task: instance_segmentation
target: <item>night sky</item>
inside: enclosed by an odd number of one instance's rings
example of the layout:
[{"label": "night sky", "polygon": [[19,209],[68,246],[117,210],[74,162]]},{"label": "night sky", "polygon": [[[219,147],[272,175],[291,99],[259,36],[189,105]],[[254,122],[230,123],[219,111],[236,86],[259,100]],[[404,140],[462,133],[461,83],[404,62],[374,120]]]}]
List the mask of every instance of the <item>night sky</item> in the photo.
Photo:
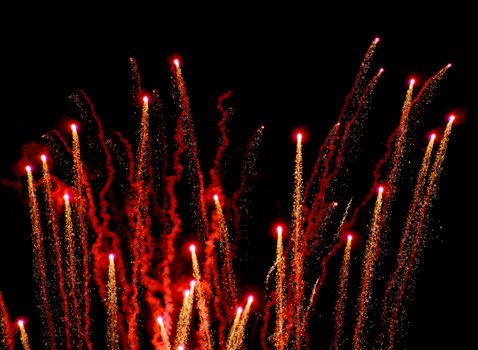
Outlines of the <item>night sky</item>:
[{"label": "night sky", "polygon": [[[362,154],[363,166],[354,179],[359,198],[371,187],[373,166],[382,154],[389,134],[397,124],[408,80],[413,76],[422,82],[449,62],[454,66],[441,83],[416,132],[416,150],[421,152],[426,145],[426,132],[444,128],[447,115],[452,111],[459,112],[462,123],[454,128],[440,183],[440,192],[433,210],[430,235],[416,283],[414,301],[410,310],[407,349],[444,348],[444,344],[457,348],[467,348],[474,338],[471,324],[476,324],[476,287],[471,287],[476,274],[476,171],[471,170],[477,156],[476,133],[477,62],[470,53],[477,38],[456,15],[449,21],[418,18],[415,24],[397,23],[349,22],[339,16],[333,27],[322,23],[323,14],[315,18],[305,9],[275,18],[264,15],[229,22],[227,15],[217,18],[217,29],[199,30],[201,21],[180,32],[159,22],[167,16],[158,14],[157,23],[149,18],[134,25],[124,16],[110,24],[96,19],[93,26],[87,15],[74,20],[68,16],[58,20],[22,18],[15,29],[0,31],[2,75],[0,145],[3,155],[0,171],[0,179],[19,180],[16,160],[21,158],[22,145],[32,141],[39,141],[42,134],[60,125],[71,109],[67,95],[80,87],[90,96],[108,132],[131,126],[128,113],[130,85],[129,56],[137,59],[144,89],[149,92],[158,87],[162,96],[170,95],[171,60],[176,54],[181,57],[197,133],[201,160],[205,168],[210,167],[217,136],[215,126],[217,122],[216,101],[222,93],[233,89],[231,104],[235,108],[234,126],[231,130],[238,143],[246,141],[253,129],[264,123],[266,131],[258,168],[261,197],[256,207],[259,218],[251,235],[266,235],[257,241],[264,245],[265,257],[261,260],[253,255],[244,257],[245,284],[254,284],[258,290],[274,257],[274,241],[267,232],[277,218],[288,219],[291,205],[294,146],[290,133],[299,124],[310,131],[310,141],[304,146],[305,174],[307,178],[320,145],[339,113],[345,97],[349,91],[364,53],[375,36],[381,37],[371,71],[384,67],[385,73],[377,89],[364,138]],[[31,234],[25,186],[20,194],[6,186],[0,186],[0,287],[12,318],[21,315],[31,318],[34,311]],[[258,262],[262,264],[253,276],[250,270]],[[360,266],[362,262],[355,259],[353,264]]]}]

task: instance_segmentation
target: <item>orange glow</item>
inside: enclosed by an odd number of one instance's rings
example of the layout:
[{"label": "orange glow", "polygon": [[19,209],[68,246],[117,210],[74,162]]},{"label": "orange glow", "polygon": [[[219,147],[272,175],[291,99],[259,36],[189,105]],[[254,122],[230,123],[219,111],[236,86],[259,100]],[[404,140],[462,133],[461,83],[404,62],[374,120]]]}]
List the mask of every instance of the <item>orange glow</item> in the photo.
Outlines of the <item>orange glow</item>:
[{"label": "orange glow", "polygon": [[415,84],[415,79],[411,78],[413,79],[410,79],[409,83],[411,87],[412,86]]},{"label": "orange glow", "polygon": [[77,132],[77,125],[75,124],[71,124],[71,129],[73,132]]},{"label": "orange glow", "polygon": [[189,248],[189,250],[192,252],[190,253],[195,253],[196,249],[196,246],[193,244],[191,244]]},{"label": "orange glow", "polygon": [[188,289],[186,289],[184,293],[185,298],[188,298],[190,294],[190,290]]},{"label": "orange glow", "polygon": [[149,101],[149,98],[146,96],[143,97],[143,101],[146,105]]},{"label": "orange glow", "polygon": [[163,324],[163,317],[161,316],[160,315],[157,319],[158,324],[161,324],[159,325]]},{"label": "orange glow", "polygon": [[348,242],[351,242],[353,238],[353,237],[350,233],[347,237]]},{"label": "orange glow", "polygon": [[47,160],[47,158],[45,154],[42,154],[40,157],[43,163],[45,163]]},{"label": "orange glow", "polygon": [[338,202],[333,202],[333,206],[336,207],[338,206]]},{"label": "orange glow", "polygon": [[109,256],[109,261],[112,262],[114,261],[115,257],[116,256],[112,253],[110,253]]},{"label": "orange glow", "polygon": [[434,134],[433,132],[430,136],[431,141],[432,140],[435,140],[436,136],[435,132]]},{"label": "orange glow", "polygon": [[449,123],[453,123],[455,119],[455,116],[454,115],[450,115],[449,118]]},{"label": "orange glow", "polygon": [[237,314],[241,314],[243,310],[242,307],[239,306],[237,309]]},{"label": "orange glow", "polygon": [[297,142],[302,142],[303,135],[301,134],[303,133],[297,133]]},{"label": "orange glow", "polygon": [[24,319],[23,321],[22,319],[17,322],[17,323],[20,328],[23,328],[24,326]]},{"label": "orange glow", "polygon": [[214,197],[214,201],[218,202],[219,200],[219,198],[217,194],[214,194],[213,199]]},{"label": "orange glow", "polygon": [[66,202],[68,202],[70,197],[69,194],[64,194],[64,196],[63,197]]},{"label": "orange glow", "polygon": [[248,304],[251,304],[252,303],[254,299],[252,295],[251,294],[248,298]]},{"label": "orange glow", "polygon": [[196,282],[197,281],[193,280],[190,282],[190,288],[193,289],[194,289]]}]

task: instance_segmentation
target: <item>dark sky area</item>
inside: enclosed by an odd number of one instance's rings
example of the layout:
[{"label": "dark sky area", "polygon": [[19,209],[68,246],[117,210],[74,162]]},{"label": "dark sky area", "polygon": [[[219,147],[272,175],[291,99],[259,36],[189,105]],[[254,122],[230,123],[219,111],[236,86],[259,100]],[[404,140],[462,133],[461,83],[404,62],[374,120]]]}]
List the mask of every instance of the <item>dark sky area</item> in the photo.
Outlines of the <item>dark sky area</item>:
[{"label": "dark sky area", "polygon": [[[161,22],[168,17],[163,13],[156,18],[150,13],[143,21],[137,14],[133,20],[111,14],[111,24],[98,18],[62,16],[61,21],[33,16],[20,19],[15,27],[0,27],[1,72],[0,119],[1,179],[19,180],[15,163],[21,156],[22,145],[32,141],[39,141],[42,134],[59,126],[71,109],[67,95],[80,87],[90,96],[108,131],[129,127],[128,100],[130,88],[129,57],[136,57],[146,92],[158,87],[162,95],[169,95],[170,60],[177,54],[181,57],[196,126],[201,160],[210,167],[217,136],[216,126],[218,115],[215,109],[217,98],[226,91],[233,90],[231,104],[235,110],[233,133],[243,142],[258,125],[265,124],[266,130],[259,169],[261,183],[271,187],[260,192],[268,197],[260,201],[271,209],[260,211],[264,216],[257,225],[265,230],[278,216],[287,219],[291,202],[294,147],[290,133],[299,124],[310,130],[310,140],[304,147],[306,178],[319,147],[340,111],[344,98],[349,91],[364,53],[375,36],[381,37],[371,71],[384,67],[385,71],[376,93],[364,135],[363,168],[357,175],[360,196],[370,189],[372,168],[383,152],[389,134],[397,124],[408,80],[412,75],[422,82],[449,62],[454,65],[440,85],[417,130],[415,150],[422,150],[426,143],[426,131],[444,128],[449,111],[459,111],[461,122],[453,131],[431,225],[431,231],[416,284],[414,300],[409,311],[408,349],[441,348],[448,343],[453,348],[468,348],[475,337],[472,325],[476,324],[476,287],[472,286],[476,275],[476,172],[473,168],[477,158],[476,136],[478,131],[476,102],[478,73],[476,55],[471,55],[478,37],[458,14],[453,14],[450,19],[417,17],[415,21],[393,23],[355,20],[351,22],[340,16],[332,24],[325,24],[326,14],[314,16],[305,8],[299,11],[282,9],[280,16],[266,13],[229,21],[231,13],[192,23],[178,21],[180,30]],[[4,186],[0,190],[0,287],[12,316],[34,314],[30,228],[25,186],[20,194]],[[261,283],[273,257],[273,239],[262,239],[269,246],[260,275],[250,280]],[[181,19],[179,9],[170,13]],[[202,29],[207,21],[210,29]]]}]

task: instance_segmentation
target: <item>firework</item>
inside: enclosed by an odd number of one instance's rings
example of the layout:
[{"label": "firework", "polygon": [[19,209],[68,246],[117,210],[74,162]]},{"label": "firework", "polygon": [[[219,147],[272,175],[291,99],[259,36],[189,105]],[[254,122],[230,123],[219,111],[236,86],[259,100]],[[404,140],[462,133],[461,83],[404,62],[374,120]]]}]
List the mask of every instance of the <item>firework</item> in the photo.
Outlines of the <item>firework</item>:
[{"label": "firework", "polygon": [[81,329],[81,316],[79,304],[78,288],[79,284],[78,279],[76,253],[77,250],[75,242],[75,233],[73,225],[72,211],[70,203],[70,196],[66,193],[64,196],[65,212],[64,210],[65,218],[65,229],[66,251],[67,255],[66,264],[66,270],[68,286],[69,298],[72,305],[71,312],[72,310],[72,315],[75,321],[75,327],[74,331],[77,337],[76,341],[78,346],[80,347],[82,343]]},{"label": "firework", "polygon": [[26,167],[27,175],[30,206],[30,212],[33,235],[33,244],[35,260],[35,276],[40,287],[39,293],[42,301],[41,307],[43,316],[49,333],[49,339],[47,344],[51,347],[52,350],[56,349],[56,345],[54,325],[51,313],[50,303],[48,297],[48,292],[45,255],[44,250],[44,239],[43,232],[40,220],[40,213],[33,178],[31,165]]},{"label": "firework", "polygon": [[0,344],[2,349],[9,350],[14,350],[14,343],[12,326],[10,320],[6,307],[4,302],[2,293],[0,291]]},{"label": "firework", "polygon": [[350,233],[347,237],[347,241],[342,262],[340,273],[339,292],[339,296],[336,304],[335,311],[335,330],[334,345],[334,349],[338,349],[342,348],[343,344],[341,340],[343,333],[345,313],[345,309],[347,297],[348,280],[350,260],[350,256],[352,240],[353,238]]},{"label": "firework", "polygon": [[75,195],[75,202],[77,206],[76,216],[78,220],[81,246],[82,262],[82,266],[81,275],[82,293],[80,301],[84,309],[83,312],[83,329],[78,333],[82,335],[85,344],[89,350],[92,350],[92,344],[89,338],[90,318],[90,292],[89,281],[90,277],[89,256],[89,249],[87,239],[88,234],[86,218],[86,204],[83,195],[84,188],[83,181],[83,165],[81,159],[80,143],[78,133],[78,128],[76,124],[71,124],[73,148],[72,146],[76,188]]},{"label": "firework", "polygon": [[[327,267],[340,261],[335,257],[344,247],[344,234],[356,229],[358,212],[366,214],[371,194],[356,205],[348,185],[348,169],[367,121],[366,117],[384,69],[368,74],[379,39],[375,38],[367,51],[342,109],[319,151],[308,180],[304,182],[303,133],[296,133],[293,193],[289,227],[290,239],[284,240],[282,225],[276,227],[277,237],[274,263],[267,275],[265,290],[254,295],[264,295],[264,302],[252,305],[254,298],[249,295],[246,305],[238,306],[242,294],[241,257],[237,246],[248,236],[240,234],[250,229],[243,219],[251,215],[247,202],[256,172],[257,151],[264,133],[264,126],[257,127],[247,146],[237,188],[230,188],[224,173],[229,164],[229,140],[227,124],[233,112],[224,105],[232,93],[228,91],[219,98],[217,106],[220,116],[218,123],[219,141],[211,167],[207,173],[201,166],[188,95],[179,58],[172,61],[175,129],[169,133],[158,92],[144,94],[135,60],[131,60],[134,106],[140,125],[134,144],[116,130],[108,139],[87,95],[80,91],[71,97],[80,111],[81,121],[71,125],[72,144],[59,130],[49,133],[52,159],[62,148],[63,156],[73,164],[73,176],[61,178],[51,175],[46,155],[42,155],[42,186],[45,193],[45,208],[37,201],[31,166],[27,173],[37,289],[47,348],[92,349],[96,333],[106,335],[107,348],[139,350],[147,340],[155,349],[182,350],[191,348],[237,350],[255,346],[246,338],[249,320],[257,316],[262,347],[306,349],[315,338],[328,339],[324,336],[316,336],[316,312],[320,312],[320,321],[328,318],[322,302],[318,303],[322,288],[328,285]],[[397,128],[388,139],[385,155],[378,163],[373,175],[373,191],[378,191],[366,239],[353,341],[354,349],[368,348],[373,342],[371,300],[381,276],[378,272],[380,249],[387,243],[390,217],[393,211],[410,142],[419,114],[449,67],[445,66],[426,83],[414,98],[414,80],[409,83]],[[395,335],[403,299],[424,244],[425,228],[436,192],[453,120],[451,116],[433,162],[432,139],[426,150],[399,250],[396,268],[387,286],[383,305],[384,335],[390,348],[395,346]],[[338,284],[333,347],[337,349],[347,345],[346,325],[351,317],[347,305],[352,238],[350,234],[346,240]],[[8,316],[0,293],[2,343],[12,347]],[[64,197],[64,227],[54,204],[56,192],[66,193]],[[91,307],[101,300],[104,305],[105,331],[95,326],[102,312]],[[196,242],[189,246],[191,264],[182,263],[186,241]],[[20,327],[22,342],[26,349],[30,347],[22,322]],[[52,261],[44,261],[51,251]],[[104,169],[97,161],[104,161]]]},{"label": "firework", "polygon": [[363,269],[360,295],[358,309],[358,317],[354,333],[354,350],[362,349],[366,348],[365,338],[364,334],[368,317],[368,310],[371,300],[372,288],[372,284],[375,272],[380,240],[379,221],[381,214],[383,200],[382,200],[384,188],[382,186],[378,188],[378,193],[372,217],[370,232],[367,243],[363,265]]},{"label": "firework", "polygon": [[108,291],[107,302],[108,306],[107,311],[108,319],[107,330],[108,348],[112,350],[118,350],[119,348],[118,328],[117,321],[118,314],[117,297],[117,293],[114,261],[115,257],[114,254],[110,254],[109,257],[108,280]]},{"label": "firework", "polygon": [[51,180],[46,155],[42,154],[41,156],[43,179],[43,184],[48,210],[47,209],[48,222],[50,223],[52,235],[52,240],[51,244],[54,248],[54,257],[55,267],[57,275],[59,295],[60,295],[65,329],[65,344],[67,349],[71,349],[70,329],[71,327],[68,302],[64,277],[63,264],[62,246],[59,235],[60,235],[60,230],[58,222],[57,215],[54,205]]},{"label": "firework", "polygon": [[20,332],[20,337],[22,345],[24,349],[25,350],[31,350],[31,347],[30,342],[28,336],[24,327],[24,322],[23,320],[19,320],[18,323],[17,322]]}]

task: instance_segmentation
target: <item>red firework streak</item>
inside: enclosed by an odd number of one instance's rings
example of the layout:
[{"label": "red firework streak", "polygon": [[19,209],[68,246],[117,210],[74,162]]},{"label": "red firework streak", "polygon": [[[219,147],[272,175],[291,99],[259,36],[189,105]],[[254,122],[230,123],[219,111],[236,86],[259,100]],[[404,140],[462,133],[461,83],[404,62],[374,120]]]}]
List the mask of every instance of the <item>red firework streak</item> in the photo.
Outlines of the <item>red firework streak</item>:
[{"label": "red firework streak", "polygon": [[58,282],[58,289],[61,301],[65,331],[65,344],[67,349],[71,349],[70,329],[71,327],[70,321],[67,295],[65,289],[65,285],[63,267],[63,262],[61,250],[61,244],[59,236],[59,229],[56,211],[54,207],[51,180],[46,155],[41,155],[43,175],[43,184],[48,210],[48,216],[52,234],[52,245],[54,248],[53,260],[55,265]]},{"label": "red firework streak", "polygon": [[11,322],[4,302],[2,293],[0,291],[0,344],[2,349],[9,350],[14,350],[14,335]]},{"label": "red firework streak", "polygon": [[408,281],[412,272],[419,249],[422,242],[423,228],[429,211],[436,194],[438,184],[437,184],[441,171],[446,153],[449,138],[455,116],[450,116],[446,129],[442,137],[438,151],[431,171],[429,177],[429,182],[426,193],[421,209],[418,224],[416,228],[415,237],[408,264],[404,269],[404,275],[401,282],[399,291],[395,299],[395,303],[389,325],[388,335],[389,337],[389,350],[394,349],[394,341],[395,331],[398,321],[398,316],[401,307],[401,303],[407,287]]}]

